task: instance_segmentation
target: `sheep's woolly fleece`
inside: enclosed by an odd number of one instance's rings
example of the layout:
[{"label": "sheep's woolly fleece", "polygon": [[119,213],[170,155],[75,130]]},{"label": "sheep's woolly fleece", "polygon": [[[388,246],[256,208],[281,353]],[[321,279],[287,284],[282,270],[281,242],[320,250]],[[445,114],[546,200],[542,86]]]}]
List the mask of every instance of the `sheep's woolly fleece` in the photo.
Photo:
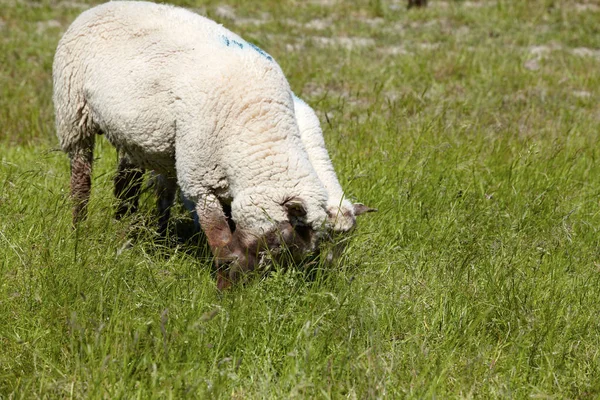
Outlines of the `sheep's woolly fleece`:
[{"label": "sheep's woolly fleece", "polygon": [[302,142],[294,111],[294,102],[289,85],[277,63],[269,55],[213,21],[180,8],[144,2],[112,2],[87,10],[72,24],[59,43],[54,62],[54,95],[58,135],[63,149],[73,155],[88,137],[99,132],[140,166],[176,178],[185,196],[199,204],[215,197],[224,202],[232,201],[232,216],[240,228],[259,235],[274,228],[278,222],[288,220],[282,202],[291,198],[301,198],[307,211],[306,222],[314,227],[322,226],[326,219],[327,192],[311,163]]}]

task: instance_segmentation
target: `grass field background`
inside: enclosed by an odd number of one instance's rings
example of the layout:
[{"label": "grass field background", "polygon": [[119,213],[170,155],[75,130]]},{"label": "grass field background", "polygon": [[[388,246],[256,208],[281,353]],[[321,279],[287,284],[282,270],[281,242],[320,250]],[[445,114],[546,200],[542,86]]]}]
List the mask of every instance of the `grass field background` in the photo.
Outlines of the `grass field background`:
[{"label": "grass field background", "polygon": [[161,242],[152,228],[153,198],[146,193],[140,214],[115,222],[111,180],[116,166],[116,151],[101,138],[97,146],[89,219],[73,232],[70,226],[68,157],[58,150],[53,125],[51,66],[56,44],[69,23],[94,2],[0,0],[0,398],[372,398],[600,398],[600,175],[598,139],[600,131],[600,1],[430,1],[428,8],[406,10],[405,2],[377,0],[243,1],[176,1],[218,21],[268,51],[280,63],[294,91],[317,110],[339,179],[350,196],[380,210],[361,218],[343,257],[332,267],[308,276],[300,267],[277,271],[219,295],[210,273],[210,254],[200,239],[181,244],[175,238],[189,231],[190,218],[179,208],[173,217],[174,235]]}]

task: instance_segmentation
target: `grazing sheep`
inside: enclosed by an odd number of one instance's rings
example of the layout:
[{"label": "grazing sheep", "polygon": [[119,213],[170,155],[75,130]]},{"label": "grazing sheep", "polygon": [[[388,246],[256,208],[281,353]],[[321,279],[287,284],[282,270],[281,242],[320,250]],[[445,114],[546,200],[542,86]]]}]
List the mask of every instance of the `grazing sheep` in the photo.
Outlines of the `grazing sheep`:
[{"label": "grazing sheep", "polygon": [[326,149],[322,131],[319,120],[315,112],[308,104],[298,97],[294,95],[294,104],[296,119],[298,124],[302,142],[308,154],[309,159],[319,178],[324,185],[328,195],[327,206],[328,220],[334,232],[346,232],[352,229],[355,225],[357,216],[367,212],[377,211],[360,203],[351,203],[345,196],[342,188],[338,180],[328,153]]},{"label": "grazing sheep", "polygon": [[[69,28],[59,43],[53,64],[54,98],[57,132],[62,149],[69,154],[71,162],[71,193],[75,203],[73,214],[74,223],[83,218],[90,193],[94,139],[96,134],[103,134],[122,154],[115,193],[123,200],[138,189],[121,184],[134,175],[133,166],[153,170],[161,175],[164,205],[170,203],[177,184],[186,197],[195,202],[200,223],[218,263],[234,261],[227,274],[222,271],[218,274],[218,285],[221,289],[237,278],[239,269],[250,270],[255,267],[258,251],[286,246],[297,256],[314,250],[327,221],[327,191],[316,173],[302,144],[294,112],[294,102],[289,85],[277,63],[267,54],[211,20],[180,8],[144,2],[123,1],[103,4],[81,14]],[[236,224],[235,232],[231,232],[222,204],[231,204],[231,215]]]}]

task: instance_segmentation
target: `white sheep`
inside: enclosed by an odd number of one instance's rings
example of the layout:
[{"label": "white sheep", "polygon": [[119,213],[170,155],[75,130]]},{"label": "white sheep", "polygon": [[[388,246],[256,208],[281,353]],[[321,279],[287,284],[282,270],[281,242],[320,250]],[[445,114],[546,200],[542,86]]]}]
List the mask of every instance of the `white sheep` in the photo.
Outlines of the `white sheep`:
[{"label": "white sheep", "polygon": [[368,207],[361,203],[352,203],[345,196],[334,169],[325,145],[322,131],[319,120],[315,112],[305,101],[294,95],[294,105],[296,120],[298,124],[302,142],[308,154],[311,163],[328,194],[327,207],[328,218],[334,232],[346,232],[352,229],[355,225],[357,216],[367,212],[377,211]]},{"label": "white sheep", "polygon": [[[54,98],[57,132],[62,149],[69,154],[71,161],[71,193],[75,203],[73,214],[74,223],[83,218],[91,188],[91,174],[95,134],[103,134],[118,149],[121,156],[114,192],[123,201],[139,190],[126,184],[141,173],[134,168],[155,170],[161,177],[159,205],[168,210],[178,184],[183,194],[195,203],[199,221],[217,261],[232,261],[243,270],[254,268],[258,251],[286,246],[299,255],[314,251],[320,236],[327,224],[328,192],[314,168],[301,139],[289,85],[279,66],[269,55],[213,21],[180,8],[145,2],[122,1],[103,4],[81,14],[68,29],[59,43],[53,64]],[[228,276],[223,272],[218,273],[218,286],[222,288],[237,277],[237,268],[230,268]],[[232,234],[222,204],[229,204],[236,229]]]}]

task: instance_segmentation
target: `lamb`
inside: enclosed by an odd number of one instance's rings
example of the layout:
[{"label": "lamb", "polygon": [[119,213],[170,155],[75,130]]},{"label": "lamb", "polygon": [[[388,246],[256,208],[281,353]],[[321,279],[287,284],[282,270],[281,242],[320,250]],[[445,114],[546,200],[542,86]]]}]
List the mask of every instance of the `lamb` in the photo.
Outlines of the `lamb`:
[{"label": "lamb", "polygon": [[[223,287],[237,278],[239,272],[254,269],[259,251],[286,246],[299,257],[315,250],[327,219],[326,207],[327,193],[310,162],[300,139],[290,87],[279,66],[271,57],[213,21],[179,8],[145,2],[122,1],[103,4],[84,12],[73,22],[59,43],[53,64],[54,98],[57,133],[62,149],[69,154],[71,162],[71,192],[74,202],[73,219],[76,223],[85,217],[86,205],[90,194],[94,139],[96,134],[102,134],[124,155],[119,169],[126,174],[131,172],[130,165],[153,170],[162,175],[166,203],[178,184],[186,197],[195,202],[200,223],[218,264],[229,263],[229,269],[218,275],[218,286]],[[222,204],[230,204],[236,231],[231,232]]]},{"label": "lamb", "polygon": [[296,120],[298,124],[302,142],[308,153],[309,159],[319,178],[324,185],[328,195],[327,206],[328,219],[331,227],[334,232],[348,232],[356,225],[356,217],[365,213],[376,211],[376,209],[370,208],[361,203],[352,203],[344,196],[344,192],[339,182],[328,153],[326,149],[322,131],[319,120],[314,110],[305,102],[295,95],[293,95]]}]

